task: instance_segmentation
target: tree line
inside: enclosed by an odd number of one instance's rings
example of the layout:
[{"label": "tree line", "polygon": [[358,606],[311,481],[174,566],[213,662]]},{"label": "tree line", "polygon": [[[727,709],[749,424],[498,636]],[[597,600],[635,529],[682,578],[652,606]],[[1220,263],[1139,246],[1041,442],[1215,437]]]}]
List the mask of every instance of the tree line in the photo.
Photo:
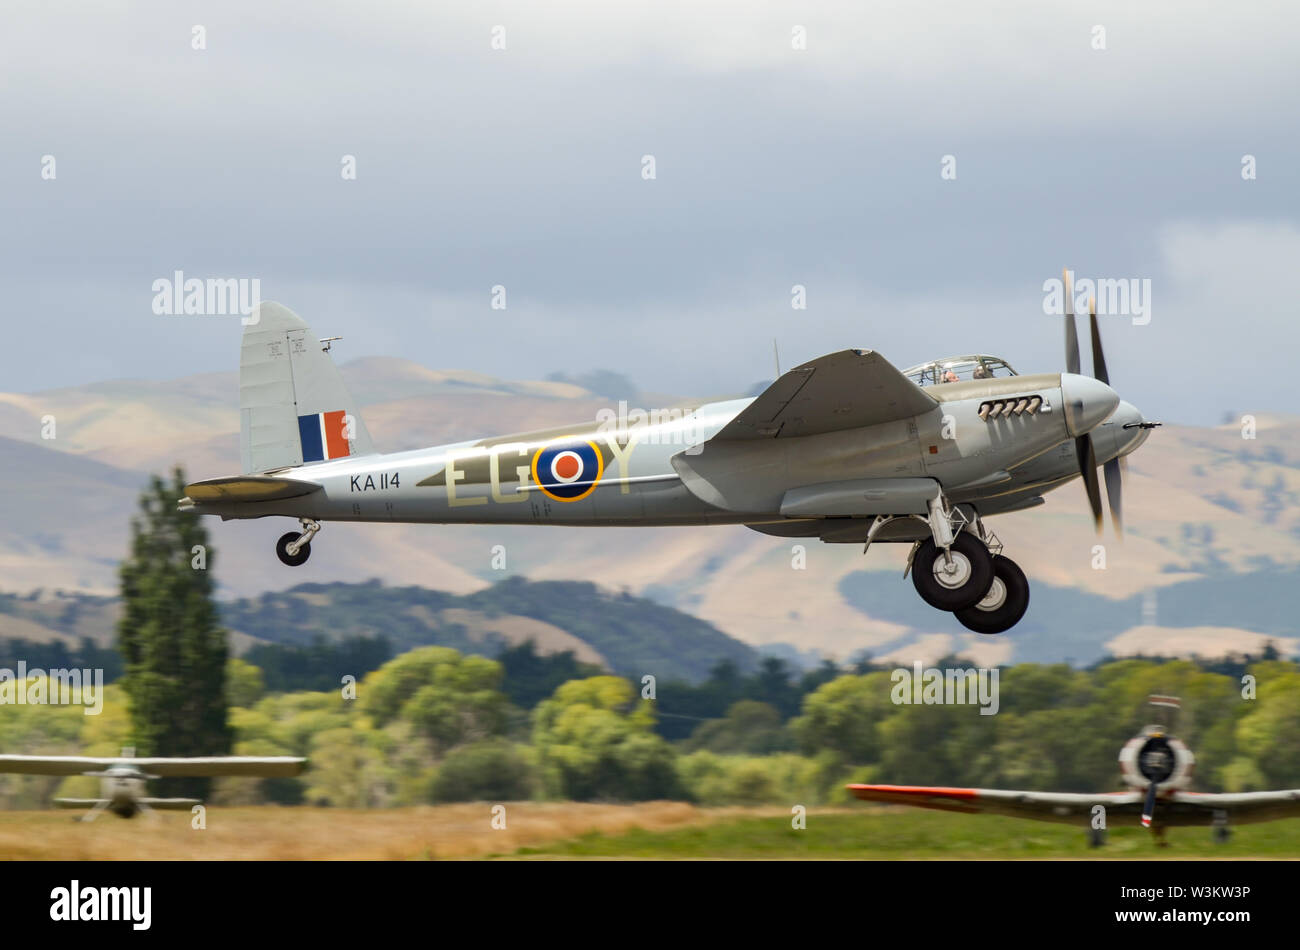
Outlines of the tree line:
[{"label": "tree line", "polygon": [[[703,683],[613,675],[564,653],[540,656],[532,643],[517,644],[491,659],[439,645],[396,654],[384,637],[255,649],[243,658],[231,657],[211,599],[214,556],[198,519],[174,509],[185,482],[178,470],[170,484],[154,477],[132,524],[131,552],[120,568],[124,611],[118,630],[123,676],[106,690],[103,715],[86,717],[79,707],[10,707],[0,719],[0,744],[6,751],[106,755],[133,744],[141,755],[303,755],[311,760],[305,775],[295,779],[178,780],[159,793],[213,798],[215,802],[300,804],[363,807],[470,800],[560,799],[626,801],[666,798],[709,803],[816,803],[843,800],[847,781],[983,786],[1087,792],[1116,787],[1118,747],[1146,722],[1145,698],[1155,692],[1183,697],[1179,731],[1197,754],[1199,786],[1206,791],[1300,787],[1300,667],[1268,648],[1263,655],[1208,662],[1143,658],[1105,660],[1088,669],[1026,663],[1000,669],[999,712],[985,717],[975,705],[896,705],[892,670],[866,659],[845,670],[830,662],[804,673],[773,657],[744,673],[732,659],[718,662]],[[72,798],[92,795],[91,779],[7,776],[0,780],[0,802],[37,807],[57,791]],[[965,668],[974,663],[950,656],[935,666]],[[92,643],[68,659],[96,659]],[[194,568],[201,549],[207,568]]]}]

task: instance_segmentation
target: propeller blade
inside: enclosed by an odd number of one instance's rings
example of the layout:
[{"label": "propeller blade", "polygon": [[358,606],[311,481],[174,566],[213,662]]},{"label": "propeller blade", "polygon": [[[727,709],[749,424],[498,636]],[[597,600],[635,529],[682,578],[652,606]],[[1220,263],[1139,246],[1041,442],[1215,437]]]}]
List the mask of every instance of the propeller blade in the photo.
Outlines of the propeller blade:
[{"label": "propeller blade", "polygon": [[1102,533],[1102,510],[1095,452],[1090,435],[1086,434],[1076,439],[1076,453],[1079,461],[1080,471],[1084,481],[1097,532]]},{"label": "propeller blade", "polygon": [[1118,537],[1122,538],[1123,534],[1122,523],[1122,458],[1112,458],[1105,463],[1103,467],[1107,497],[1112,523]]},{"label": "propeller blade", "polygon": [[1144,827],[1150,827],[1153,821],[1156,802],[1157,787],[1157,783],[1152,782],[1149,786],[1143,809],[1141,820]]},{"label": "propeller blade", "polygon": [[1108,504],[1112,521],[1117,537],[1123,538],[1122,519],[1122,458],[1114,458],[1107,461],[1103,467]]},{"label": "propeller blade", "polygon": [[1100,336],[1097,318],[1095,296],[1091,296],[1090,301],[1090,329],[1094,377],[1104,383],[1109,384],[1109,378]]},{"label": "propeller blade", "polygon": [[1070,270],[1067,268],[1063,270],[1065,294],[1065,332],[1066,368],[1068,372],[1076,375],[1080,373],[1080,361],[1079,346],[1072,301],[1073,291]]}]

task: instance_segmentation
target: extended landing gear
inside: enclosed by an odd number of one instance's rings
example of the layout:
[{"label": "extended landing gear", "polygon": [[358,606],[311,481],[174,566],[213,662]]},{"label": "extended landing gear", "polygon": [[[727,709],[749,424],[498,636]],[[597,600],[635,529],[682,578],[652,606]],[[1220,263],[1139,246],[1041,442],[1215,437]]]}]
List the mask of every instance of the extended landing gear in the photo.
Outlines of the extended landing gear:
[{"label": "extended landing gear", "polygon": [[980,541],[968,533],[962,533],[953,538],[947,551],[940,547],[930,538],[922,542],[912,558],[912,578],[916,590],[927,603],[941,610],[956,611],[972,607],[982,599],[994,581],[993,561],[988,548]]},{"label": "extended landing gear", "polygon": [[276,553],[281,562],[292,567],[300,566],[308,560],[311,550],[310,541],[320,529],[320,524],[313,519],[304,518],[300,520],[303,530],[299,532],[290,532],[281,536],[276,544]]},{"label": "extended landing gear", "polygon": [[994,578],[986,595],[973,606],[955,611],[954,615],[963,626],[977,633],[986,634],[1001,633],[1015,625],[1023,616],[1027,609],[1029,601],[1029,584],[1023,572],[1011,559],[1001,555],[996,555],[991,558]]},{"label": "extended landing gear", "polygon": [[928,502],[927,523],[931,532],[931,538],[924,540],[914,549],[910,562],[914,586],[924,601],[940,610],[955,611],[971,607],[984,598],[994,580],[992,556],[985,541],[964,529],[972,523],[961,510],[951,507],[941,493]]},{"label": "extended landing gear", "polygon": [[953,507],[941,493],[929,501],[927,515],[877,516],[867,535],[868,548],[879,530],[892,521],[909,518],[926,523],[932,536],[914,545],[905,574],[910,572],[917,592],[930,606],[953,613],[966,628],[982,634],[996,634],[1011,628],[1024,616],[1029,602],[1029,586],[1024,574],[1014,562],[1001,554],[1002,544],[984,525],[978,514],[969,508]]}]

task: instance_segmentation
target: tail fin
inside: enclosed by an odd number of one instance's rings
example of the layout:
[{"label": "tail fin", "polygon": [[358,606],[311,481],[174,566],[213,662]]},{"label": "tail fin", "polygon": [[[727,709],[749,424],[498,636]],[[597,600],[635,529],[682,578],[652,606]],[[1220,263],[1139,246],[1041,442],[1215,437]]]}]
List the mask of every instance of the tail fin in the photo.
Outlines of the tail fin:
[{"label": "tail fin", "polygon": [[241,458],[245,474],[260,473],[343,457],[370,454],[374,451],[368,432],[336,366],[320,346],[306,322],[281,304],[266,301],[257,307],[243,331],[240,368]]}]

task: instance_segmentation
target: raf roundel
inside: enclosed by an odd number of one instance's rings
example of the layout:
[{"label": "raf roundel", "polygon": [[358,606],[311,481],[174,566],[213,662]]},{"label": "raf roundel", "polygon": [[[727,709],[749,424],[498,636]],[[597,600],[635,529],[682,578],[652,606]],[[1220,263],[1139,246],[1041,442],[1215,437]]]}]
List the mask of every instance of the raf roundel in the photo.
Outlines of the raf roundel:
[{"label": "raf roundel", "polygon": [[539,449],[533,456],[531,471],[533,480],[540,490],[549,497],[562,502],[572,502],[584,498],[594,490],[603,475],[604,461],[595,443],[583,441],[562,441]]}]

